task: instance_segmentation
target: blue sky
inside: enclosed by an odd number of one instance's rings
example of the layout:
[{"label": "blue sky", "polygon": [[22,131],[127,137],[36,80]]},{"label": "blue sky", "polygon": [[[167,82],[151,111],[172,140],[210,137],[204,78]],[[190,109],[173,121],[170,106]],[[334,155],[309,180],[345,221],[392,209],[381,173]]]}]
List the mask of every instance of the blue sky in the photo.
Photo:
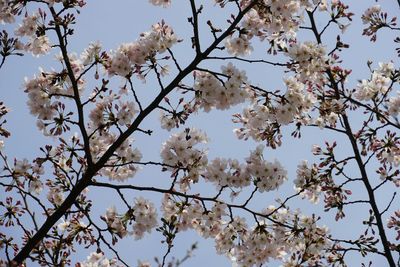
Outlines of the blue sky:
[{"label": "blue sky", "polygon": [[[168,9],[154,7],[145,0],[130,1],[126,0],[111,1],[99,0],[89,2],[78,17],[75,34],[70,40],[69,51],[80,54],[91,41],[99,40],[106,50],[116,49],[120,43],[134,41],[141,32],[149,30],[152,24],[164,19],[184,41],[174,47],[178,60],[184,65],[194,56],[190,46],[191,29],[187,19],[190,14],[190,7],[188,1],[174,0],[172,6]],[[53,59],[54,53],[43,57],[38,58],[27,55],[22,58],[9,58],[0,74],[1,99],[11,110],[7,118],[9,122],[7,126],[13,135],[7,140],[5,151],[12,157],[33,159],[39,153],[39,147],[54,141],[42,136],[35,126],[35,119],[30,115],[25,103],[27,98],[22,89],[24,76],[32,77],[40,66],[46,69],[58,67]],[[354,22],[343,37],[343,41],[350,44],[350,48],[342,53],[343,65],[353,70],[348,83],[350,88],[356,86],[357,80],[370,77],[366,62],[371,59],[376,64],[380,61],[386,62],[392,60],[398,66],[398,59],[393,48],[394,35],[386,31],[378,32],[378,42],[370,43],[368,37],[361,37],[362,27],[360,15],[367,7],[376,3],[372,1],[344,1],[351,5],[351,10],[355,13]],[[262,209],[273,203],[274,199],[293,192],[293,182],[297,164],[303,159],[314,161],[310,151],[313,144],[321,144],[325,141],[337,140],[344,155],[348,146],[348,142],[324,130],[314,129],[306,129],[303,133],[303,138],[299,140],[289,137],[294,128],[290,126],[285,128],[284,144],[277,150],[265,149],[264,156],[270,160],[277,158],[289,171],[289,180],[280,191],[257,196],[251,204],[255,208]],[[209,159],[217,157],[228,157],[243,160],[257,144],[252,141],[244,142],[237,139],[232,131],[236,127],[231,121],[231,115],[242,110],[248,102],[228,111],[215,111],[193,115],[186,125],[206,131],[211,141],[207,146],[209,150]],[[230,266],[229,261],[223,256],[215,255],[213,240],[204,240],[193,231],[178,234],[172,254],[179,258],[193,242],[199,241],[199,248],[187,266],[203,266],[207,264],[214,266]],[[160,244],[161,235],[153,233],[137,243],[133,238],[128,238],[116,245],[122,256],[134,265],[137,260],[151,260],[155,256],[162,257],[166,247]],[[162,142],[168,138],[169,133],[159,127],[157,111],[146,119],[142,128],[155,130],[151,137],[138,134],[134,136],[136,144],[144,155],[143,160],[158,160]],[[347,213],[347,219],[333,224],[334,213],[324,213],[321,222],[329,226],[332,232],[345,239],[355,237],[354,232],[360,232],[360,218],[365,218],[366,207],[358,207]],[[240,68],[246,69],[249,79],[254,83],[269,89],[283,89],[282,77],[289,76],[278,69],[269,66],[239,64]],[[204,46],[212,40],[205,22],[209,19],[222,28],[227,27],[225,22],[231,14],[207,3],[212,1],[201,1],[206,3],[206,9],[201,15],[201,34]],[[169,174],[160,172],[160,168],[143,169],[130,183],[155,186],[162,185],[167,186]],[[91,195],[94,202],[94,213],[103,214],[111,202],[119,206],[114,192],[102,192],[91,188]],[[145,85],[140,81],[134,81],[140,97],[148,101],[157,89],[154,82],[150,80]],[[293,207],[299,207],[305,214],[320,213],[323,209],[321,205],[313,206],[304,201],[293,201]],[[273,58],[266,54],[266,47],[261,44],[255,44],[255,51],[251,57],[255,58],[260,57],[278,62],[282,57]],[[399,8],[395,0],[380,3],[384,10],[392,11],[393,15],[398,14]],[[83,259],[91,251],[80,251],[72,257],[73,262]],[[358,257],[349,257],[349,266],[359,266],[362,260]],[[383,203],[387,203],[391,196],[384,189],[379,196]],[[327,37],[327,42],[335,39],[337,31],[333,26]],[[313,38],[307,31],[299,31],[299,38],[305,40]],[[206,66],[218,70],[224,62],[210,62]],[[212,184],[202,184],[197,187],[201,192],[208,192]],[[158,203],[161,196],[154,194],[143,194]],[[359,114],[350,117],[356,125],[360,122]],[[129,193],[126,198],[133,200],[137,195]],[[120,83],[117,78],[114,83],[116,87]],[[275,262],[267,266],[278,266]],[[378,266],[381,258],[376,258]],[[322,27],[323,21],[316,25]],[[363,190],[359,196],[365,196]]]}]

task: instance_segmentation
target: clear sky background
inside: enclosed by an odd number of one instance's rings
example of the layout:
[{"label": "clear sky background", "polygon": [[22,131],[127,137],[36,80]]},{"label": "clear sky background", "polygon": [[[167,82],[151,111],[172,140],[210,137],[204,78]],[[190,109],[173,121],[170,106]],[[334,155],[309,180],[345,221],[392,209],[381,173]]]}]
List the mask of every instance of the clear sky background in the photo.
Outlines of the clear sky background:
[{"label": "clear sky background", "polygon": [[[123,42],[131,42],[137,39],[140,33],[150,29],[151,25],[163,19],[174,28],[177,35],[184,40],[173,48],[178,59],[182,66],[191,61],[194,54],[190,47],[191,28],[186,18],[191,15],[189,1],[174,0],[171,8],[165,9],[152,6],[147,0],[89,1],[78,17],[74,35],[70,40],[69,51],[80,54],[91,41],[99,40],[106,50],[115,49]],[[39,58],[27,55],[22,58],[15,57],[9,58],[0,73],[1,100],[12,110],[7,117],[7,127],[13,134],[7,141],[5,150],[11,157],[31,159],[40,154],[39,147],[54,141],[42,136],[35,125],[36,121],[26,107],[27,96],[23,92],[23,78],[33,76],[41,66],[45,69],[58,68],[53,53]],[[362,26],[360,15],[368,7],[377,3],[373,0],[343,1],[351,6],[350,10],[355,13],[354,21],[347,31],[342,40],[350,45],[350,49],[344,51],[341,56],[344,61],[343,66],[353,69],[348,88],[354,87],[359,79],[369,78],[369,71],[366,64],[368,59],[372,60],[376,68],[378,61],[387,62],[391,60],[398,66],[398,59],[394,51],[393,34],[385,30],[378,33],[378,42],[369,43],[369,38],[361,36]],[[294,139],[289,136],[294,127],[283,127],[284,134],[283,145],[276,150],[265,148],[264,157],[269,160],[276,158],[288,169],[289,181],[277,192],[258,194],[251,204],[253,208],[261,210],[274,202],[275,198],[294,193],[293,184],[296,174],[296,166],[303,158],[313,162],[318,160],[311,155],[311,146],[326,141],[338,140],[340,150],[345,155],[349,145],[348,141],[325,130],[313,129],[304,129],[302,140]],[[213,111],[192,116],[186,124],[190,127],[195,127],[206,131],[210,139],[209,147],[209,160],[218,157],[235,158],[243,161],[258,144],[250,140],[246,142],[237,139],[232,130],[237,127],[231,121],[231,115],[240,111],[249,104],[245,103],[227,111]],[[199,247],[194,256],[185,266],[230,266],[228,259],[215,253],[213,240],[204,240],[193,231],[178,234],[172,254],[178,258],[184,256],[186,250],[194,241],[199,241]],[[160,243],[162,236],[154,231],[152,235],[148,235],[142,240],[137,242],[132,238],[127,238],[117,245],[122,257],[134,266],[137,260],[152,260],[154,256],[162,257],[166,249],[165,245]],[[334,222],[334,212],[323,213],[320,224],[326,224],[338,238],[348,239],[357,237],[364,229],[361,225],[361,220],[366,219],[368,206],[354,206],[347,210],[346,219],[338,222]],[[162,142],[166,141],[170,133],[160,128],[158,118],[159,114],[157,110],[147,118],[141,128],[154,130],[154,134],[150,137],[139,134],[134,135],[136,146],[143,152],[143,160],[158,160]],[[278,67],[238,64],[239,67],[246,70],[250,81],[267,89],[285,89],[281,78],[290,76],[284,73]],[[205,21],[210,19],[221,28],[226,28],[226,21],[231,13],[209,3],[214,1],[197,1],[205,4],[205,9],[201,15],[200,25],[203,48],[213,40]],[[150,167],[142,170],[136,177],[128,181],[134,184],[168,187],[169,173],[161,173],[159,168]],[[90,195],[93,200],[95,213],[104,214],[107,207],[113,204],[123,209],[114,192],[91,189]],[[145,85],[140,81],[133,82],[145,104],[158,90],[156,84],[149,79]],[[323,202],[316,206],[308,204],[307,200],[295,201],[288,203],[293,207],[299,207],[304,214],[321,213],[323,209]],[[272,57],[265,52],[267,48],[264,44],[254,43],[255,51],[250,58],[260,58],[276,61],[284,61],[281,57]],[[396,0],[379,1],[385,11],[394,16],[400,14]],[[381,209],[386,206],[391,196],[389,188],[381,191],[378,197]],[[158,203],[161,196],[156,194],[142,194],[129,192],[125,196],[133,201],[134,197],[142,195]],[[326,42],[330,51],[338,30],[333,26],[327,35]],[[359,266],[368,260],[355,256],[349,256],[349,266]],[[211,195],[214,187],[210,184],[201,184],[196,187],[199,191]],[[71,257],[73,263],[84,259],[91,251],[80,251]],[[314,40],[308,32],[303,30],[298,33],[300,40]],[[210,62],[206,66],[216,70],[228,62]],[[376,266],[384,266],[385,262],[382,257],[372,257]],[[354,189],[362,192],[356,196],[366,196],[361,184],[354,184]],[[351,117],[353,123],[358,126],[361,119],[358,114]],[[115,91],[120,83],[115,77]],[[400,205],[398,199],[393,205],[394,209]],[[321,20],[317,26],[322,27],[326,20]],[[392,239],[395,233],[388,231]],[[279,266],[277,262],[267,266]],[[377,176],[374,183],[380,181]],[[249,226],[254,223],[249,219]],[[4,256],[1,250],[0,257]]]}]

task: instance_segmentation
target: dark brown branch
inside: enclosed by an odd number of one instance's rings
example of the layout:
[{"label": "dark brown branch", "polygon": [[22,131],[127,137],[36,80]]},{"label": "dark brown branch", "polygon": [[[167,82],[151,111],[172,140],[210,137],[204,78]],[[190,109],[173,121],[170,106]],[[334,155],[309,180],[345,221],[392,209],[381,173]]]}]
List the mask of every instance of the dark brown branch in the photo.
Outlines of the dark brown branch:
[{"label": "dark brown branch", "polygon": [[54,20],[55,28],[59,43],[63,59],[66,66],[67,72],[71,82],[74,94],[74,98],[78,114],[78,121],[80,130],[84,141],[84,145],[87,163],[89,166],[93,164],[91,155],[90,148],[89,140],[85,126],[83,108],[80,97],[79,93],[77,80],[73,72],[69,57],[67,50],[67,45],[64,41],[61,31],[59,23],[60,18],[57,14],[53,7],[49,7]]},{"label": "dark brown branch", "polygon": [[379,214],[382,215],[389,209],[395,198],[397,194],[397,192],[393,192],[395,193],[393,194],[391,199],[389,203],[385,209]]},{"label": "dark brown branch", "polygon": [[193,19],[191,25],[192,23],[194,35],[193,39],[194,38],[193,42],[196,50],[196,54],[201,54],[200,40],[199,36],[198,21],[198,14],[200,13],[201,9],[201,7],[198,11],[195,4],[195,0],[190,0],[191,7],[192,13],[192,17]]},{"label": "dark brown branch", "polygon": [[213,56],[211,57],[207,57],[207,59],[226,60],[236,60],[245,62],[250,63],[262,63],[271,65],[276,66],[280,66],[289,67],[298,63],[287,63],[273,62],[265,60],[254,60],[242,58],[234,56],[224,57]]},{"label": "dark brown branch", "polygon": [[129,83],[130,87],[130,88],[132,92],[136,102],[137,102],[138,105],[141,113],[143,110],[142,106],[139,100],[135,90],[133,86],[133,84],[131,80],[131,77],[130,77],[128,78],[127,79]]},{"label": "dark brown branch", "polygon": [[177,60],[174,55],[174,54],[170,48],[167,49],[167,50],[171,56],[172,60],[173,60],[176,67],[177,67],[178,71],[182,71],[182,70]]}]

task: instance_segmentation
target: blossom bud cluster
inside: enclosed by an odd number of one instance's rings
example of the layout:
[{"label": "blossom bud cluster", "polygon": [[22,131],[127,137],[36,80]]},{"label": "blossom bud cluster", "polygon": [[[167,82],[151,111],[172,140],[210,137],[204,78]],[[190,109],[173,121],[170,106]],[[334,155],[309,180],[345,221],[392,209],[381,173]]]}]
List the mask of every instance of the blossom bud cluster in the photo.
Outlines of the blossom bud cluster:
[{"label": "blossom bud cluster", "polygon": [[114,53],[113,51],[111,58],[107,64],[107,69],[109,74],[112,75],[116,74],[124,77],[129,75],[135,69],[132,67],[138,68],[150,59],[154,60],[155,54],[164,52],[171,47],[178,41],[173,29],[163,21],[153,25],[151,31],[142,33],[140,38],[136,42],[122,44]]},{"label": "blossom bud cluster", "polygon": [[381,9],[380,5],[375,5],[371,7],[370,7],[366,10],[365,11],[361,17],[362,21],[364,24],[368,24],[375,21],[376,18],[379,17],[380,11],[381,13]]},{"label": "blossom bud cluster", "polygon": [[[387,221],[387,227],[396,231],[397,233],[396,239],[397,241],[400,240],[400,210],[396,210]],[[393,248],[395,245],[396,244],[393,244]]]}]

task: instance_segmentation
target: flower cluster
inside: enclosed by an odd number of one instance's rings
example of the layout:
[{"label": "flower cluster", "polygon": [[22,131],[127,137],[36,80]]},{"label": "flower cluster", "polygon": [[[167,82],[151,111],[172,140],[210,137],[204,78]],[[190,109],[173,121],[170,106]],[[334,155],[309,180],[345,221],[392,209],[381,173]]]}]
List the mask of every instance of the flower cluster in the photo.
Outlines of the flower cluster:
[{"label": "flower cluster", "polygon": [[28,101],[27,103],[31,113],[36,116],[41,120],[51,120],[55,112],[52,106],[55,104],[51,102],[51,95],[60,91],[60,87],[56,85],[52,85],[49,80],[43,75],[38,76],[40,77],[36,77],[30,80],[26,80],[25,86],[25,90],[28,94]]},{"label": "flower cluster", "polygon": [[251,107],[245,108],[242,114],[236,114],[234,121],[236,123],[241,123],[243,126],[234,130],[239,139],[245,138],[246,139],[250,137],[257,141],[267,140],[271,146],[279,145],[279,125],[287,125],[296,119],[303,122],[305,124],[311,123],[309,116],[309,112],[316,101],[316,97],[314,93],[308,90],[306,90],[304,84],[294,77],[285,79],[285,82],[287,89],[286,93],[278,100],[274,103],[270,101],[266,103],[254,103]]},{"label": "flower cluster", "polygon": [[284,101],[282,101],[276,106],[275,111],[275,120],[280,124],[287,125],[296,118],[300,118],[304,115],[309,113],[314,104],[317,100],[315,95],[311,92],[305,89],[304,83],[295,78],[291,77],[284,80],[287,90],[284,96]]},{"label": "flower cluster", "polygon": [[391,81],[389,77],[384,73],[379,71],[379,69],[374,71],[373,71],[370,79],[366,80],[367,79],[364,79],[358,84],[356,89],[354,95],[355,98],[361,101],[366,101],[371,100],[375,98],[380,94],[386,94],[389,89],[390,83]]},{"label": "flower cluster", "polygon": [[323,85],[325,81],[324,73],[328,66],[325,48],[320,44],[312,42],[307,41],[302,43],[292,43],[287,49],[287,54],[293,61],[297,63],[295,68],[297,75],[297,79],[301,82],[306,84],[310,84]]},{"label": "flower cluster", "polygon": [[171,195],[165,194],[162,205],[163,212],[163,216],[169,220],[173,217],[175,218],[176,227],[181,231],[189,229],[194,229],[202,236],[206,238],[211,237],[215,237],[221,229],[222,216],[226,216],[226,205],[218,202],[209,210],[205,210],[203,206],[196,200],[181,202],[174,199]]},{"label": "flower cluster", "polygon": [[250,156],[246,160],[248,165],[248,169],[250,174],[255,177],[256,184],[259,192],[270,191],[277,189],[287,178],[287,172],[280,163],[276,160],[273,162],[269,162],[263,159],[263,155],[262,154],[264,146],[260,144],[256,149],[256,150],[251,152]]},{"label": "flower cluster", "polygon": [[247,167],[245,164],[240,164],[237,160],[216,158],[211,163],[207,165],[205,172],[202,173],[202,175],[206,181],[212,182],[218,186],[227,186],[235,188],[242,188],[250,185],[251,177]]},{"label": "flower cluster", "polygon": [[19,8],[21,6],[20,4],[16,5],[12,5],[14,4],[10,1],[8,0],[0,0],[0,24],[9,23],[14,23],[15,21],[15,17],[14,17],[16,12]]},{"label": "flower cluster", "polygon": [[60,206],[63,202],[65,198],[64,194],[61,189],[55,188],[53,187],[48,191],[47,198],[50,202],[56,206]]},{"label": "flower cluster", "polygon": [[175,224],[176,228],[180,231],[184,231],[189,229],[193,227],[192,225],[192,221],[194,218],[198,218],[202,216],[203,211],[203,207],[201,205],[199,201],[195,200],[188,202],[177,202],[170,194],[165,194],[162,203],[163,217],[170,221],[174,217]]},{"label": "flower cluster", "polygon": [[303,230],[302,235],[295,237],[292,239],[288,238],[287,245],[292,254],[291,257],[287,257],[283,266],[287,267],[294,266],[299,262],[304,260],[304,255],[307,255],[306,259],[307,263],[311,266],[322,266],[321,261],[324,256],[326,252],[324,250],[328,248],[331,242],[328,239],[329,230],[326,226],[321,227],[316,224],[317,218],[310,216],[300,215],[298,222],[298,227]]},{"label": "flower cluster", "polygon": [[383,149],[381,153],[379,153],[378,157],[382,162],[386,162],[390,164],[391,166],[392,164],[396,167],[400,166],[400,148],[396,146],[388,146],[388,147]]},{"label": "flower cluster", "polygon": [[121,238],[125,237],[128,233],[127,229],[126,228],[126,220],[124,220],[124,216],[118,215],[116,209],[114,205],[106,210],[106,214],[102,218],[107,224],[109,231],[116,234],[117,236]]},{"label": "flower cluster", "polygon": [[140,65],[145,64],[147,60],[152,59],[158,53],[162,53],[173,46],[178,40],[172,28],[163,21],[153,25],[151,31],[142,33],[140,38],[135,42],[122,44],[115,52],[113,52],[106,67],[110,75],[129,76],[134,71],[140,75]]},{"label": "flower cluster", "polygon": [[287,173],[278,161],[270,162],[264,160],[262,156],[263,146],[259,145],[255,151],[252,151],[250,156],[246,160],[246,164],[240,164],[237,160],[216,158],[208,165],[202,175],[206,181],[209,181],[221,187],[226,186],[233,188],[242,188],[250,185],[252,180],[254,181],[260,192],[269,191],[276,189],[287,179]]},{"label": "flower cluster", "polygon": [[[229,256],[237,266],[259,266],[267,262],[272,259],[285,261],[286,266],[296,266],[288,264],[290,262],[295,263],[295,257],[303,257],[303,255],[307,255],[306,261],[312,265],[318,263],[329,243],[327,239],[327,227],[317,227],[315,218],[301,215],[297,212],[292,214],[288,210],[283,208],[277,209],[271,205],[265,212],[265,214],[270,214],[277,223],[272,225],[267,223],[264,218],[260,218],[256,226],[252,228],[248,227],[243,218],[235,217],[228,223],[223,226],[220,231],[215,237],[215,244],[217,252]],[[279,224],[286,224],[292,222],[298,225],[299,229],[298,235],[293,235],[290,229],[286,228]],[[291,253],[290,257],[286,256]]]},{"label": "flower cluster", "polygon": [[13,176],[14,178],[21,177],[28,178],[29,190],[29,192],[35,193],[35,194],[39,195],[43,189],[43,184],[40,178],[41,175],[44,174],[44,167],[40,164],[36,162],[36,163],[31,164],[27,159],[19,160],[16,159],[14,162],[14,166],[12,170]]},{"label": "flower cluster", "polygon": [[398,92],[396,96],[392,96],[388,101],[388,111],[389,115],[393,116],[395,117],[399,115],[400,111],[400,92]]},{"label": "flower cluster", "polygon": [[297,167],[297,177],[294,181],[295,186],[295,190],[300,193],[301,197],[309,199],[313,203],[318,203],[320,194],[322,189],[318,182],[318,177],[317,175],[318,171],[317,166],[313,165],[309,168],[308,163],[305,159]]},{"label": "flower cluster", "polygon": [[149,0],[150,3],[157,6],[163,6],[165,8],[170,6],[171,2],[171,0]]},{"label": "flower cluster", "polygon": [[[287,263],[294,260],[294,255],[299,258],[303,255],[307,255],[307,262],[317,264],[324,254],[324,249],[328,247],[329,243],[327,239],[327,235],[328,231],[326,227],[320,227],[316,225],[317,218],[301,215],[298,211],[291,213],[288,209],[271,206],[262,213],[275,222],[272,224],[267,223],[267,218],[261,217],[257,220],[257,224],[253,229],[249,228],[244,218],[229,216],[226,204],[217,202],[209,210],[197,200],[178,200],[180,199],[166,193],[163,200],[162,206],[164,217],[171,221],[172,216],[179,230],[194,229],[204,238],[213,238],[215,242],[215,247],[218,254],[224,254],[231,258],[238,266],[258,266],[272,259],[285,261]],[[293,234],[290,224],[296,225],[297,235]],[[289,253],[293,253],[292,257],[285,257]]]},{"label": "flower cluster", "polygon": [[87,258],[84,262],[77,263],[76,266],[79,267],[114,267],[118,266],[117,264],[117,260],[115,259],[107,259],[102,252],[92,252]]},{"label": "flower cluster", "polygon": [[246,223],[244,218],[236,216],[232,220],[229,224],[224,224],[219,233],[215,237],[215,248],[218,254],[224,254],[229,255],[229,253],[235,246],[235,240],[237,240],[241,237],[247,235],[248,227]]},{"label": "flower cluster", "polygon": [[206,210],[198,217],[193,218],[191,224],[193,229],[197,231],[198,234],[204,238],[211,238],[209,237],[215,238],[221,230],[223,220],[222,219],[223,216],[227,215],[226,211],[227,207],[225,204],[220,203],[216,202],[211,210]]},{"label": "flower cluster", "polygon": [[34,15],[28,15],[24,17],[21,25],[15,30],[15,34],[18,36],[25,36],[29,37],[35,35],[37,30],[39,16],[36,14],[32,14]]},{"label": "flower cluster", "polygon": [[270,9],[268,10],[265,6],[261,7],[257,10],[259,15],[263,20],[263,29],[271,35],[277,34],[280,32],[284,32],[290,34],[297,30],[300,21],[298,16],[302,13],[301,6],[300,7],[301,1],[285,0],[281,1],[271,0],[265,0],[264,3]]},{"label": "flower cluster", "polygon": [[[138,170],[138,167],[134,164],[140,161],[142,157],[142,153],[136,148],[132,147],[133,139],[127,139],[122,143],[114,153],[112,157],[108,160],[106,166],[100,170],[101,174],[108,177],[112,180],[120,181],[124,181],[129,178],[134,176]],[[90,147],[92,155],[95,159],[100,159],[104,152],[114,143],[117,138],[115,134],[108,132],[104,132],[101,134],[94,134],[91,139],[91,147]]]},{"label": "flower cluster", "polygon": [[132,217],[133,216],[135,222],[133,225],[133,234],[136,239],[141,239],[144,235],[145,231],[146,232],[150,233],[152,229],[157,226],[157,213],[153,203],[141,197],[135,199],[135,205],[132,207],[133,211]]},{"label": "flower cluster", "polygon": [[[38,75],[31,79],[25,79],[25,91],[28,95],[28,99],[27,104],[32,115],[37,116],[38,119],[37,124],[38,128],[46,135],[59,135],[69,129],[69,121],[73,113],[67,110],[67,106],[63,102],[64,99],[70,99],[75,96],[71,80],[64,72],[47,72],[41,71]],[[70,62],[75,75],[77,75],[82,71],[83,66],[77,58],[71,55]],[[77,82],[77,83],[79,93],[83,93],[85,81],[82,79]]]},{"label": "flower cluster", "polygon": [[224,110],[229,108],[234,105],[244,102],[248,95],[243,86],[247,81],[246,73],[237,69],[231,62],[226,66],[222,66],[222,74],[228,77],[227,81],[222,83],[213,73],[205,72],[206,71],[195,72],[195,84],[193,88],[197,93],[198,100],[200,107],[207,111],[214,107],[217,109]]},{"label": "flower cluster", "polygon": [[241,244],[234,246],[233,254],[232,256],[234,260],[238,266],[258,266],[267,262],[272,259],[279,260],[283,260],[286,253],[284,245],[284,239],[279,240],[279,239],[275,237],[275,232],[267,230],[267,226],[263,221],[261,224],[250,230],[244,231],[242,229],[237,238],[243,242]]},{"label": "flower cluster", "polygon": [[98,42],[94,42],[90,43],[88,47],[81,53],[80,58],[82,62],[83,65],[86,66],[97,60],[100,56],[100,53],[102,49],[100,42],[96,41]]},{"label": "flower cluster", "polygon": [[[97,101],[95,108],[90,111],[89,116],[91,122],[91,126],[95,129],[100,128],[106,128],[114,124],[115,125],[125,126],[129,127],[133,119],[137,112],[134,102],[128,101],[124,101],[120,100],[120,96],[116,94],[110,94]],[[119,100],[119,104],[114,103],[117,100]]]},{"label": "flower cluster", "polygon": [[[129,127],[131,124],[137,112],[134,102],[122,100],[122,96],[110,92],[109,94],[98,99],[94,108],[90,111],[89,116],[90,121],[88,129],[92,131],[90,142],[91,142],[90,148],[93,158],[97,160],[101,158],[106,150],[115,142],[118,137],[118,135],[111,130],[111,126],[117,126],[120,130],[122,126]],[[128,137],[116,150],[113,155],[108,161],[105,167],[100,170],[102,174],[114,180],[123,181],[135,175],[138,169],[134,164],[140,161],[142,157],[142,153],[136,148],[132,147],[133,139]]]},{"label": "flower cluster", "polygon": [[[239,31],[239,35],[236,37],[232,35],[226,39],[225,47],[229,53],[235,56],[244,56],[250,54],[253,49],[251,45],[251,39],[256,36],[263,40],[266,38],[274,45],[279,45],[284,48],[286,45],[284,40],[289,39],[293,39],[296,35],[301,19],[301,15],[304,10],[301,4],[305,4],[309,5],[308,1],[297,1],[287,0],[281,1],[269,0],[265,0],[256,5],[245,15],[241,25],[243,30]],[[245,2],[250,3],[250,1],[242,1]]]},{"label": "flower cluster", "polygon": [[247,139],[250,137],[257,141],[265,140],[267,133],[266,133],[268,129],[272,128],[274,120],[273,113],[270,108],[265,105],[257,105],[257,104],[243,110],[242,114],[235,114],[236,119],[234,119],[234,123],[241,123],[243,127],[233,130],[239,139]]},{"label": "flower cluster", "polygon": [[163,162],[166,166],[166,169],[172,171],[181,169],[185,171],[185,175],[181,181],[181,186],[186,189],[190,183],[195,183],[199,180],[200,173],[205,167],[208,161],[206,151],[195,148],[196,145],[207,142],[207,138],[205,134],[197,129],[192,128],[188,128],[181,132],[174,134],[162,145],[161,156]]},{"label": "flower cluster", "polygon": [[[123,238],[128,235],[133,235],[137,239],[141,239],[146,232],[150,233],[152,229],[157,226],[157,213],[153,203],[141,197],[135,198],[134,206],[124,214],[118,214],[114,206],[108,208],[105,215],[101,217],[106,223],[111,234],[116,235],[120,238]],[[128,231],[127,227],[128,223],[131,223],[133,221],[132,231]],[[113,235],[113,241],[116,242],[117,238]]]},{"label": "flower cluster", "polygon": [[29,16],[29,15],[25,16],[23,20],[21,25],[15,30],[15,34],[21,37],[25,36],[29,38],[29,42],[23,47],[23,49],[30,52],[34,55],[38,55],[45,54],[50,51],[51,45],[48,37],[44,33],[38,34],[40,27],[43,27],[40,22],[40,17],[38,14],[34,14]]},{"label": "flower cluster", "polygon": [[151,267],[151,264],[147,261],[140,261],[139,259],[138,263],[138,267]]},{"label": "flower cluster", "polygon": [[249,38],[244,36],[241,36],[236,38],[232,37],[227,39],[225,44],[226,50],[227,48],[228,53],[234,56],[244,56],[249,55],[253,51],[253,47],[251,45]]}]

